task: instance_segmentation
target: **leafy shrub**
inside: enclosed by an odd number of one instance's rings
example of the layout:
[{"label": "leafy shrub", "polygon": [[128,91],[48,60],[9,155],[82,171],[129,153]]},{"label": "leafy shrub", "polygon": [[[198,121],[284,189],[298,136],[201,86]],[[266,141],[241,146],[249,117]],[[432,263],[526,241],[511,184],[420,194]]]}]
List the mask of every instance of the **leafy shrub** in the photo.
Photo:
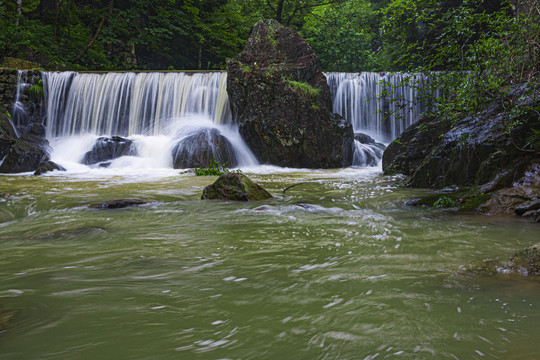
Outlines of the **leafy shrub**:
[{"label": "leafy shrub", "polygon": [[455,201],[449,197],[445,196],[441,196],[433,205],[433,208],[445,208],[454,207],[455,205]]}]

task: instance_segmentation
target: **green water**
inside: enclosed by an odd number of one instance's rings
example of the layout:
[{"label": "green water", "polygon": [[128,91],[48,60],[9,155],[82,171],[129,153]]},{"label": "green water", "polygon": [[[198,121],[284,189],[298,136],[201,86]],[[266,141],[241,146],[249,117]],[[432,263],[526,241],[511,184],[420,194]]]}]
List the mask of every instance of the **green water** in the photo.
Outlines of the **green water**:
[{"label": "green water", "polygon": [[[540,281],[516,276],[469,275],[459,272],[460,266],[477,263],[485,258],[507,258],[514,250],[540,242],[540,225],[514,219],[458,215],[447,212],[404,207],[403,202],[419,192],[394,186],[396,179],[384,177],[375,171],[357,170],[247,174],[270,191],[276,198],[262,203],[236,203],[199,200],[203,187],[216,179],[188,174],[153,177],[98,176],[90,180],[62,175],[43,177],[21,176],[0,176],[0,308],[14,312],[6,331],[0,333],[0,359],[429,359],[540,359]],[[147,205],[115,210],[88,209],[89,204],[118,198],[138,198],[149,201]],[[284,194],[281,190],[297,182]]]}]

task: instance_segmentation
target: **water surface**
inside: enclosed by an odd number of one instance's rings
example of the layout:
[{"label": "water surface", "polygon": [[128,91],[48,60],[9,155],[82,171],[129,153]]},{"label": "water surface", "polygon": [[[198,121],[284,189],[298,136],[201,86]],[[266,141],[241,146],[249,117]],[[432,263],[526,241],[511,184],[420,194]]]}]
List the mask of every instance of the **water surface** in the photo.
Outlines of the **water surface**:
[{"label": "water surface", "polygon": [[[471,275],[459,271],[461,267],[489,258],[510,256],[514,250],[532,245],[540,240],[540,226],[510,218],[457,215],[446,211],[411,208],[402,204],[422,191],[398,187],[399,178],[383,177],[378,169],[307,171],[259,167],[245,172],[271,192],[275,199],[258,203],[200,201],[201,190],[216,179],[158,169],[120,174],[117,170],[93,170],[36,177],[28,175],[0,176],[0,306],[15,313],[6,332],[0,334],[0,359],[254,359],[529,359],[540,358],[540,313],[540,281],[516,276]],[[88,209],[89,204],[119,198],[138,198],[148,201],[146,205],[114,210]]]}]

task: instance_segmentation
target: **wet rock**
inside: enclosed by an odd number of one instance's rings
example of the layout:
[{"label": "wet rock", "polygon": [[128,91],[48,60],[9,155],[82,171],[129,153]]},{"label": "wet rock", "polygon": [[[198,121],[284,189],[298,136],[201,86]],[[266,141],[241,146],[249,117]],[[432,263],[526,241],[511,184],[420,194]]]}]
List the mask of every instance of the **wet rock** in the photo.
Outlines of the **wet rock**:
[{"label": "wet rock", "polygon": [[221,134],[219,130],[213,128],[199,129],[197,132],[182,139],[175,145],[172,151],[173,161],[173,166],[175,169],[199,167],[210,167],[212,159],[216,161],[221,165],[225,165],[228,167],[236,167],[238,163],[237,158],[232,145],[228,139]]},{"label": "wet rock", "polygon": [[508,263],[506,264],[506,268],[519,273],[531,276],[536,275],[540,275],[540,249],[539,251],[540,243],[527,248],[518,251],[510,258]]},{"label": "wet rock", "polygon": [[26,134],[29,134],[41,137],[45,137],[46,133],[46,129],[44,125],[40,123],[35,122],[31,122],[25,127],[23,132]]},{"label": "wet rock", "polygon": [[52,161],[48,161],[39,165],[39,166],[34,173],[34,175],[39,175],[52,171],[56,170],[61,171],[66,171],[66,169],[60,165],[59,165]]},{"label": "wet rock", "polygon": [[375,143],[376,142],[366,144],[362,143],[355,139],[355,147],[352,166],[377,166],[383,157],[383,153],[386,148],[385,144]]},{"label": "wet rock", "polygon": [[[488,185],[482,191],[489,192],[511,186],[518,179],[522,177],[529,166],[538,161],[538,149],[519,150],[527,145],[528,139],[533,132],[540,130],[534,110],[520,111],[520,119],[513,119],[518,125],[508,128],[508,116],[500,103],[492,102],[481,113],[469,115],[454,123],[446,119],[426,118],[406,129],[403,134],[390,145],[383,156],[383,169],[387,174],[399,172],[411,176],[408,182],[409,186],[440,188],[451,185],[466,186]],[[528,94],[528,88],[520,88],[519,93],[515,93],[517,101],[512,104],[522,109],[531,109],[534,98]]]},{"label": "wet rock", "polygon": [[47,140],[33,135],[24,135],[20,138],[8,140],[9,146],[8,148],[3,149],[4,157],[3,161],[0,165],[0,173],[16,173],[34,171],[38,168],[41,163],[49,161],[50,146]]},{"label": "wet rock", "polygon": [[118,158],[122,156],[137,156],[137,151],[134,142],[129,139],[117,136],[111,137],[99,137],[91,150],[86,153],[81,161],[82,164],[88,165],[92,165],[104,162]]},{"label": "wet rock", "polygon": [[371,144],[375,143],[375,140],[368,135],[363,133],[354,133],[354,139],[358,141],[363,144]]},{"label": "wet rock", "polygon": [[212,184],[208,186],[203,190],[202,199],[215,199],[239,201],[258,201],[273,198],[267,191],[243,174],[235,173],[228,173],[222,175]]},{"label": "wet rock", "polygon": [[18,138],[14,128],[10,119],[6,114],[6,109],[0,104],[0,160],[6,156],[9,151],[9,149],[15,141]]},{"label": "wet rock", "polygon": [[516,207],[515,209],[515,213],[520,216],[525,216],[526,213],[529,213],[533,211],[536,212],[536,210],[540,209],[540,200],[532,200],[534,201],[529,201]]},{"label": "wet rock", "polygon": [[297,33],[273,20],[261,20],[255,24],[243,51],[227,63],[227,88],[234,120],[239,123],[239,133],[261,162],[287,167],[332,168],[342,167],[351,165],[354,150],[352,125],[336,114],[331,113],[331,95],[326,79],[321,71],[319,62],[311,48]]},{"label": "wet rock", "polygon": [[116,199],[118,200],[113,200],[89,205],[90,208],[101,209],[113,209],[124,208],[130,206],[142,205],[146,203],[145,201],[137,199]]}]

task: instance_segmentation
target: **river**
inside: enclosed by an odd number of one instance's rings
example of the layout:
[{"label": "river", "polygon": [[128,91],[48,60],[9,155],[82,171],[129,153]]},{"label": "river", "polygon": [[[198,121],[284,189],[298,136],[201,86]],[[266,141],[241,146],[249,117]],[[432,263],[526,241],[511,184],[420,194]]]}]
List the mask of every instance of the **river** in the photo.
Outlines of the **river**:
[{"label": "river", "polygon": [[[516,275],[487,275],[464,273],[463,267],[490,258],[506,259],[516,250],[540,241],[540,226],[515,219],[457,214],[450,211],[408,207],[403,202],[425,192],[398,186],[402,178],[382,176],[380,168],[355,168],[336,170],[293,170],[261,166],[242,170],[269,191],[275,198],[259,203],[200,201],[202,189],[216,179],[170,169],[133,170],[93,169],[51,173],[46,176],[0,175],[0,308],[14,313],[6,330],[0,333],[0,359],[471,359],[540,359],[540,281]],[[136,198],[148,201],[145,205],[113,210],[90,209],[89,204],[120,198]]]}]

